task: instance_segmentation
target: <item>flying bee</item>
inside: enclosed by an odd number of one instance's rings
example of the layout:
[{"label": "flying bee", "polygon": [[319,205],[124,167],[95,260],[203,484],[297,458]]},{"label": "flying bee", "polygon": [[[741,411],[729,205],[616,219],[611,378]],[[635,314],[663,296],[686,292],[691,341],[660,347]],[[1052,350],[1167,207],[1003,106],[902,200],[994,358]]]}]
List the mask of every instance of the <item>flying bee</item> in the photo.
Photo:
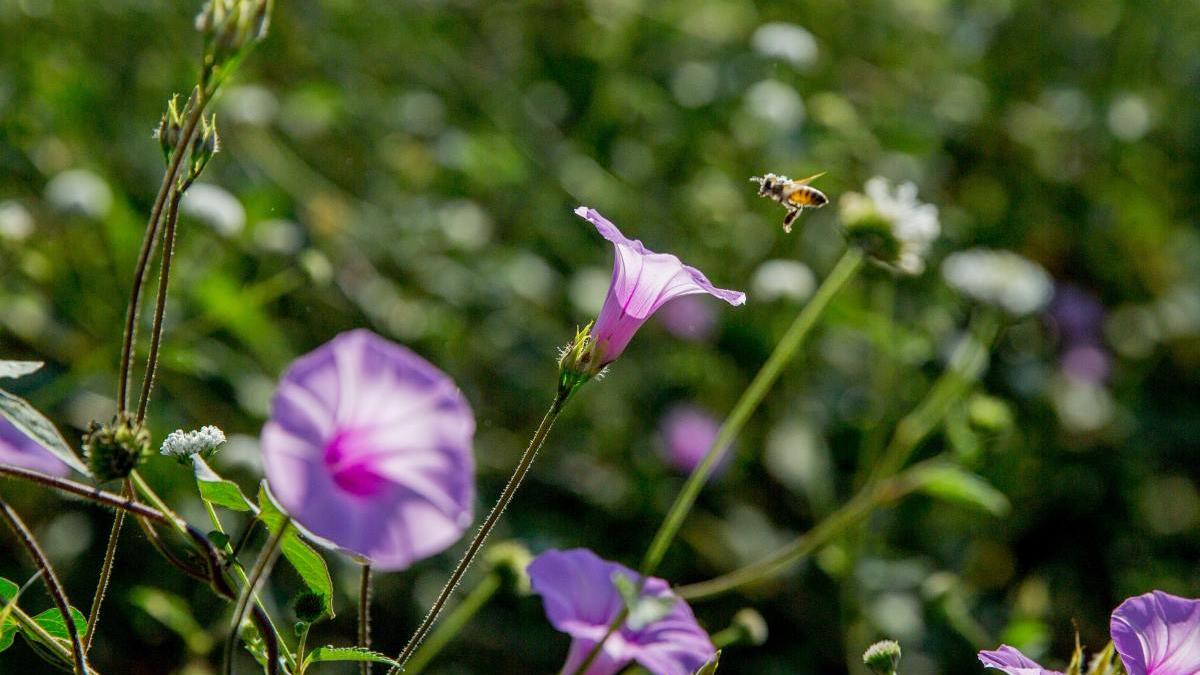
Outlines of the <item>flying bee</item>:
[{"label": "flying bee", "polygon": [[828,197],[821,191],[808,184],[812,181],[826,174],[822,172],[800,180],[793,180],[786,177],[769,173],[762,176],[751,177],[750,181],[759,184],[758,195],[772,199],[783,205],[788,212],[783,220],[783,231],[790,233],[794,221],[805,208],[820,208],[829,202]]}]

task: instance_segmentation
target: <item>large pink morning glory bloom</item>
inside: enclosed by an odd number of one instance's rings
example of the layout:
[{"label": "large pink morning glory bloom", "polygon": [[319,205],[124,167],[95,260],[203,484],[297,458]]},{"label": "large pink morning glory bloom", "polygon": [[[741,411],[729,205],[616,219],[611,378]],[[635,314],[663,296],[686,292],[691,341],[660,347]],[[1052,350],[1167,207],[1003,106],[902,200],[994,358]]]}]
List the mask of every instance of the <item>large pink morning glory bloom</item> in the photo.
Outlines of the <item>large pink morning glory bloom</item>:
[{"label": "large pink morning glory bloom", "polygon": [[1024,655],[1019,650],[1007,645],[1002,645],[995,651],[981,651],[978,656],[984,666],[1000,670],[1010,675],[1064,675],[1059,671],[1052,671],[1044,668]]},{"label": "large pink morning glory bloom", "polygon": [[1158,591],[1127,599],[1113,612],[1110,624],[1111,637],[1129,675],[1195,675],[1200,672],[1200,599],[1186,599]]},{"label": "large pink morning glory bloom", "polygon": [[600,367],[610,363],[619,357],[641,325],[661,307],[672,299],[695,294],[709,294],[736,306],[745,303],[745,293],[717,288],[698,269],[683,264],[675,255],[650,252],[639,240],[626,238],[617,227],[594,209],[579,206],[574,213],[593,224],[601,235],[615,246],[614,270],[606,299],[591,331],[591,336],[597,347]]},{"label": "large pink morning glory bloom", "polygon": [[5,418],[0,416],[0,463],[11,465],[44,473],[59,476],[67,475],[70,471],[69,467]]},{"label": "large pink morning glory bloom", "polygon": [[261,435],[264,466],[270,488],[286,511],[303,529],[345,550],[366,558],[380,570],[397,570],[442,551],[458,540],[471,521],[474,495],[474,465],[471,447],[475,421],[468,403],[448,376],[414,353],[365,329],[344,333],[294,362],[283,375],[272,403],[272,414]]},{"label": "large pink morning glory bloom", "polygon": [[[603,560],[587,549],[549,550],[535,558],[528,568],[533,591],[542,597],[548,619],[555,628],[573,637],[562,673],[570,675],[580,666],[625,606],[612,578],[618,574],[633,580],[640,578],[633,571],[621,565]],[[645,586],[643,597],[675,599],[665,616],[635,630],[628,622],[606,640],[602,650],[585,675],[614,675],[634,661],[655,675],[691,675],[713,657],[716,650],[707,634],[699,627],[689,606],[682,600],[674,597],[665,580],[650,577]]]}]

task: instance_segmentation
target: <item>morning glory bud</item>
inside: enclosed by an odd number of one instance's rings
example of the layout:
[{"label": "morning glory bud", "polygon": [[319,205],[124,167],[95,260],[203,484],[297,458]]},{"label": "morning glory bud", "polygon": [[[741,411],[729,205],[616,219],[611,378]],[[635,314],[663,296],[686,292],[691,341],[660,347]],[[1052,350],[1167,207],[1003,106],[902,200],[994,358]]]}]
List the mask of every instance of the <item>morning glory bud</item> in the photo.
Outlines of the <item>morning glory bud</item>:
[{"label": "morning glory bud", "polygon": [[175,93],[168,102],[168,106],[161,119],[160,124],[155,133],[160,143],[165,162],[169,163],[172,155],[179,142],[185,115],[190,103],[184,105],[183,111],[179,109],[179,96]]},{"label": "morning glory bud", "polygon": [[193,138],[190,159],[190,164],[188,184],[198,178],[214,154],[220,150],[220,141],[215,122],[215,114],[207,118],[201,118],[201,130]]},{"label": "morning glory bud", "polygon": [[901,649],[899,644],[892,640],[883,640],[872,645],[863,653],[863,661],[865,665],[878,675],[895,675],[901,656]]},{"label": "morning glory bud", "polygon": [[83,449],[91,472],[97,481],[101,483],[127,477],[142,461],[150,452],[150,434],[142,425],[134,423],[127,415],[122,415],[107,424],[101,425],[93,420],[83,438]]}]

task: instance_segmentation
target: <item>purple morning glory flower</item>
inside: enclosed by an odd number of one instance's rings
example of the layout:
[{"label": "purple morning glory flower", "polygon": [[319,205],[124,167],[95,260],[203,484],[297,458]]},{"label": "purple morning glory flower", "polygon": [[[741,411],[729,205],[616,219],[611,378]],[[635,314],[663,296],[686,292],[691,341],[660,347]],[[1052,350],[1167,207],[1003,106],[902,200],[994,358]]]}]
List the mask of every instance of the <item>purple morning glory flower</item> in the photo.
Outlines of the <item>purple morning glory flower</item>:
[{"label": "purple morning glory flower", "polygon": [[694,294],[709,294],[735,306],[745,303],[745,293],[717,288],[696,268],[685,265],[675,255],[655,253],[645,248],[641,241],[626,238],[617,227],[595,210],[581,206],[574,213],[593,224],[601,235],[615,246],[615,256],[612,280],[604,303],[590,334],[597,347],[598,365],[602,367],[618,358],[642,324],[662,306],[673,299]]},{"label": "purple morning glory flower", "polygon": [[[548,619],[556,629],[571,636],[572,640],[566,663],[561,672],[568,675],[580,666],[624,606],[613,575],[622,575],[633,581],[639,578],[633,571],[621,565],[605,561],[587,549],[573,549],[565,551],[549,550],[535,558],[528,568],[533,591],[542,597]],[[634,629],[632,618],[605,641],[603,648],[585,675],[614,675],[634,661],[657,675],[691,675],[715,655],[715,648],[708,636],[698,625],[690,608],[684,601],[674,597],[664,580],[652,577],[647,580],[642,597],[674,601],[664,615]]]},{"label": "purple morning glory flower", "polygon": [[1058,286],[1050,305],[1049,312],[1067,345],[1082,344],[1100,344],[1106,311],[1102,303],[1091,293],[1073,284],[1067,283]]},{"label": "purple morning glory flower", "polygon": [[[672,466],[689,474],[705,457],[720,429],[720,423],[705,411],[690,405],[680,405],[670,410],[661,423],[664,459]],[[720,464],[715,467],[713,474],[715,477],[726,466],[730,454],[726,452]]]},{"label": "purple morning glory flower", "polygon": [[294,362],[283,375],[272,403],[272,412],[261,436],[267,482],[281,504],[303,529],[347,551],[368,558],[378,569],[399,570],[450,547],[471,523],[474,494],[472,440],[476,421],[468,404],[451,378],[414,353],[365,329],[342,334]]},{"label": "purple morning glory flower", "polygon": [[1009,675],[1064,675],[1059,671],[1052,671],[1044,668],[1024,655],[1019,650],[1007,645],[1002,645],[995,651],[981,651],[978,656],[985,667],[1001,670]]},{"label": "purple morning glory flower", "polygon": [[1200,599],[1186,599],[1158,591],[1127,599],[1113,612],[1110,624],[1111,637],[1129,675],[1194,675],[1200,672]]},{"label": "purple morning glory flower", "polygon": [[0,463],[7,464],[62,477],[70,472],[70,468],[5,418],[0,417]]}]

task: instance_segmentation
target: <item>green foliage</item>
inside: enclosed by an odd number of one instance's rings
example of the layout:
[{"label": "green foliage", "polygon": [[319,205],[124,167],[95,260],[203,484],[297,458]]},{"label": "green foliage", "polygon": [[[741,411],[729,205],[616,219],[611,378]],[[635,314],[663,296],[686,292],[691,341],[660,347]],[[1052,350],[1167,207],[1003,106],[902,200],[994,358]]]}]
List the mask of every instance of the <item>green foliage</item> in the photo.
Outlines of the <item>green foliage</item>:
[{"label": "green foliage", "polygon": [[32,373],[37,371],[43,367],[44,363],[39,361],[22,361],[0,360],[0,378],[18,378]]},{"label": "green foliage", "polygon": [[137,586],[128,593],[128,602],[139,609],[182,638],[191,653],[200,655],[207,654],[214,646],[212,638],[197,621],[187,601],[179,596],[156,588],[145,586]]},{"label": "green foliage", "polygon": [[201,498],[215,505],[231,510],[241,512],[250,512],[257,509],[244,494],[236,483],[221,477],[198,455],[192,455],[193,473]]},{"label": "green foliage", "polygon": [[326,646],[314,649],[308,653],[304,660],[306,665],[327,662],[358,662],[379,663],[398,668],[398,663],[385,655],[368,649],[353,647],[338,647]]},{"label": "green foliage", "polygon": [[960,504],[981,510],[994,516],[1002,516],[1010,512],[1011,506],[1006,496],[980,477],[954,465],[942,464],[921,472],[918,491],[942,500]]},{"label": "green foliage", "polygon": [[11,423],[45,448],[55,456],[73,469],[85,475],[89,475],[89,470],[68,445],[53,423],[26,401],[1,389],[0,392],[0,413]]},{"label": "green foliage", "polygon": [[[300,576],[310,591],[323,599],[326,614],[330,617],[335,616],[332,603],[333,595],[333,585],[324,559],[310,546],[301,539],[295,527],[289,524],[289,529],[282,539],[280,546],[283,555]],[[284,525],[287,518],[274,501],[264,480],[260,487],[258,498],[259,513],[258,517],[273,535]]]}]

